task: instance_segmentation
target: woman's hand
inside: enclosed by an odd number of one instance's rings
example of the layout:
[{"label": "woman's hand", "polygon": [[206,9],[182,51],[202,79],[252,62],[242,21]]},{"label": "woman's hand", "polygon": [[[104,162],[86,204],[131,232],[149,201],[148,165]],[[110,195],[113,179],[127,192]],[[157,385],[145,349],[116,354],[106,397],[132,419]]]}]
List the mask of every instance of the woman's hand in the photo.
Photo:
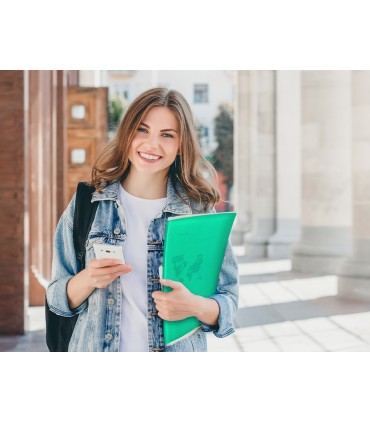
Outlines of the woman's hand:
[{"label": "woman's hand", "polygon": [[121,262],[119,260],[107,258],[109,259],[94,259],[90,260],[88,265],[85,270],[89,283],[89,288],[105,288],[115,280],[119,276],[127,273],[132,270],[132,266],[128,264],[120,264]]},{"label": "woman's hand", "polygon": [[174,289],[170,292],[155,291],[152,295],[155,302],[159,317],[165,320],[172,321],[185,319],[186,318],[195,315],[197,309],[199,296],[191,293],[181,282],[177,282],[170,280],[160,279],[161,284],[172,288]]},{"label": "woman's hand", "polygon": [[217,326],[220,312],[219,306],[216,300],[212,298],[207,298],[191,293],[181,282],[177,282],[170,280],[160,279],[161,284],[173,288],[172,292],[167,292],[157,291],[152,294],[154,300],[158,311],[158,316],[164,320],[170,321],[181,320],[193,316],[202,322],[212,326]]}]

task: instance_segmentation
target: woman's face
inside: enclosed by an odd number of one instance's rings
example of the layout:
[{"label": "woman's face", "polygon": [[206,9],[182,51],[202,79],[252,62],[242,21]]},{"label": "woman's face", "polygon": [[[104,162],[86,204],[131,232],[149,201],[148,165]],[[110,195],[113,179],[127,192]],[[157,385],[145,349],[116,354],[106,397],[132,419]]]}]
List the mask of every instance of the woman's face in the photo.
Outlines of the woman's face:
[{"label": "woman's face", "polygon": [[177,153],[179,152],[180,141],[179,134],[179,125],[176,116],[169,108],[162,106],[156,106],[149,110],[142,120],[132,141],[129,154],[129,158],[136,171],[149,174],[162,173],[165,177],[171,164],[175,161]]}]

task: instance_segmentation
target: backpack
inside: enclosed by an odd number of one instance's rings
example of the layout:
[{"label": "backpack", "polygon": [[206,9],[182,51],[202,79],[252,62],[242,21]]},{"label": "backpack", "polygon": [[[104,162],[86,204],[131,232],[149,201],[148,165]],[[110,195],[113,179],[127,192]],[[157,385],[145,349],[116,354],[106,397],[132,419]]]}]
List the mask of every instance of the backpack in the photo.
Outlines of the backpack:
[{"label": "backpack", "polygon": [[[85,268],[85,242],[95,216],[98,202],[91,203],[92,194],[96,187],[90,186],[83,182],[79,182],[77,187],[73,226],[73,239],[76,256],[79,266],[80,271]],[[59,316],[50,310],[45,295],[46,340],[46,342],[50,352],[67,352],[69,343],[76,323],[79,315],[68,317]]]}]

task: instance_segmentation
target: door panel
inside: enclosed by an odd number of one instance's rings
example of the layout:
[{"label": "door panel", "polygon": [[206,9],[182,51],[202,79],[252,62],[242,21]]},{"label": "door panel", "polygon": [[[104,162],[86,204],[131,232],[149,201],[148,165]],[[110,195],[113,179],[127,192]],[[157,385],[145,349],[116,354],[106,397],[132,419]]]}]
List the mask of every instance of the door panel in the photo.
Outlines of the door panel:
[{"label": "door panel", "polygon": [[67,206],[76,189],[78,181],[87,181],[91,179],[91,169],[97,155],[106,144],[108,139],[107,134],[107,112],[108,92],[107,88],[99,88],[69,87],[67,99],[67,150],[66,197],[65,201]]}]

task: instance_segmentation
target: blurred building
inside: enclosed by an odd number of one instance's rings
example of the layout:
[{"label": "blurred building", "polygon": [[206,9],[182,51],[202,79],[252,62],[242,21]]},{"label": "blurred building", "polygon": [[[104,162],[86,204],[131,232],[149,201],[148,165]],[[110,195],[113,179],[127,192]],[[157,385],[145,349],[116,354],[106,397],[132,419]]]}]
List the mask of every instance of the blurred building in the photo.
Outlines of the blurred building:
[{"label": "blurred building", "polygon": [[234,88],[236,75],[236,71],[214,70],[210,71],[202,70],[179,70],[175,71],[165,70],[104,70],[99,74],[95,71],[80,71],[80,85],[92,85],[108,87],[110,99],[119,98],[126,107],[131,101],[144,91],[155,86],[161,86],[178,90],[185,96],[192,109],[200,135],[200,141],[203,151],[207,155],[213,152],[217,146],[214,137],[214,119],[218,113],[218,106],[224,102],[234,104]]},{"label": "blurred building", "polygon": [[1,159],[0,176],[0,196],[1,200],[0,223],[3,241],[0,251],[0,334],[22,334],[28,327],[28,307],[44,305],[46,286],[50,280],[54,234],[57,222],[72,196],[78,181],[89,179],[91,166],[95,156],[106,141],[107,101],[107,90],[103,88],[79,88],[78,83],[78,71],[0,71],[0,155]]},{"label": "blurred building", "polygon": [[234,202],[238,215],[234,234],[234,242],[244,244],[248,257],[291,258],[293,270],[335,274],[339,275],[338,294],[360,299],[370,299],[370,269],[368,262],[370,251],[370,126],[370,71],[238,71],[234,156]]}]

